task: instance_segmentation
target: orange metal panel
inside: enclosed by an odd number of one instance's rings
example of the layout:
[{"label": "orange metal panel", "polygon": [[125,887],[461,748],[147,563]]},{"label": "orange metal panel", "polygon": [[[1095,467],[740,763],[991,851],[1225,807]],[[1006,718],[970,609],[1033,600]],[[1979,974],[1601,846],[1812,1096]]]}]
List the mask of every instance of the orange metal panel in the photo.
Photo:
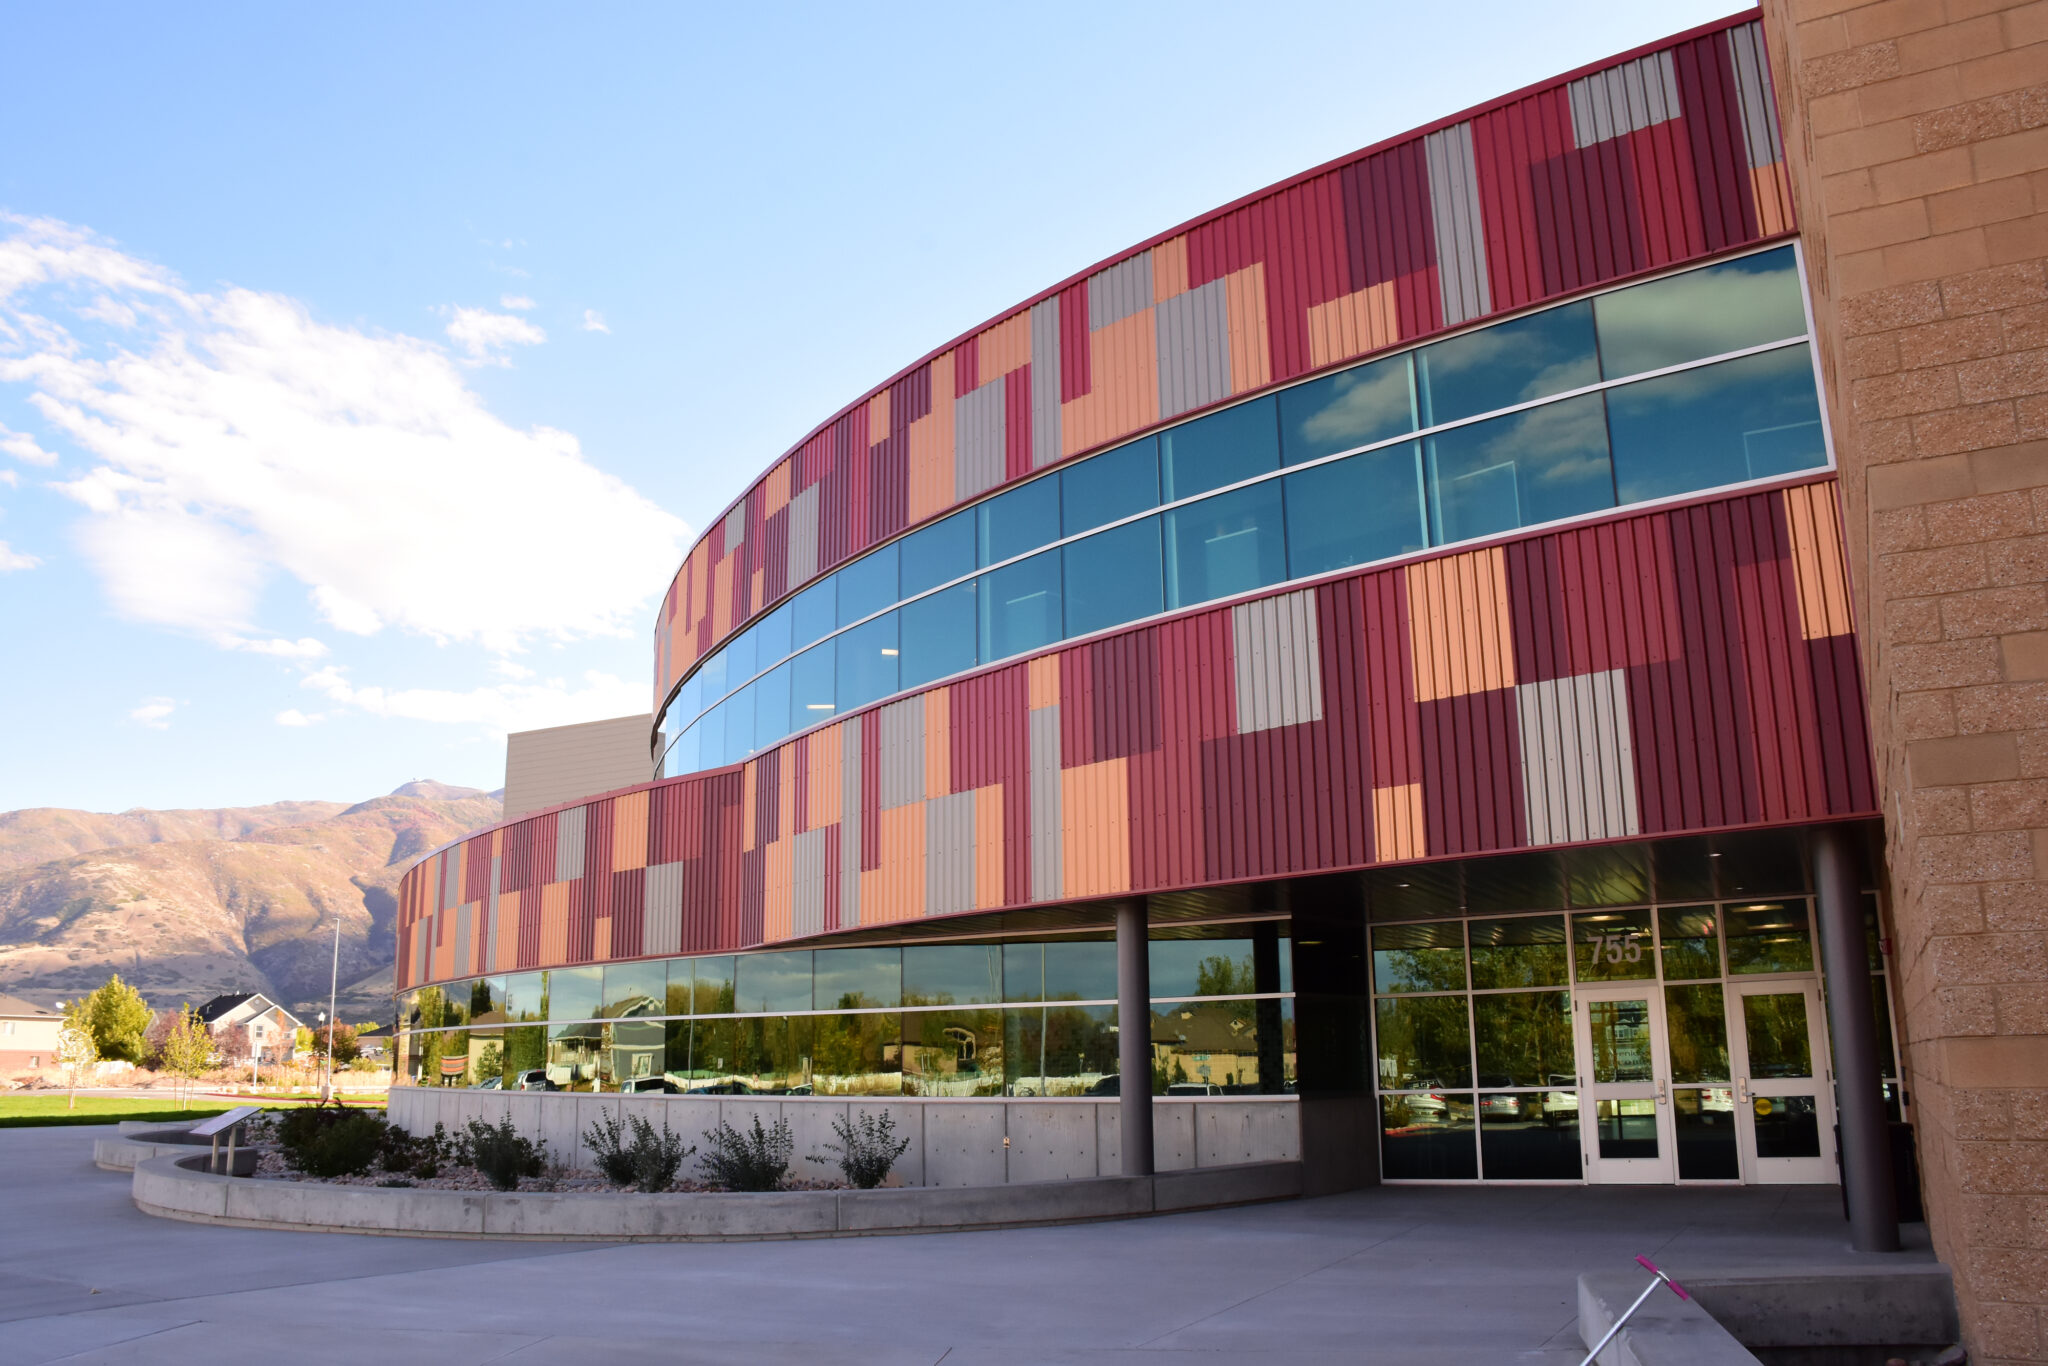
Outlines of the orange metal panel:
[{"label": "orange metal panel", "polygon": [[1516,681],[1503,550],[1497,546],[1407,566],[1405,572],[1416,700],[1425,701],[1510,687]]},{"label": "orange metal panel", "polygon": [[807,809],[804,825],[805,830],[819,829],[841,821],[841,725],[834,725],[812,733],[807,739]]},{"label": "orange metal panel", "polygon": [[516,968],[518,957],[518,935],[520,892],[501,893],[498,899],[496,940],[497,950],[492,967],[494,971],[508,971]]},{"label": "orange metal panel", "polygon": [[717,639],[725,636],[732,626],[732,587],[733,561],[729,556],[719,560],[713,573],[710,606],[713,638]]},{"label": "orange metal panel", "polygon": [[643,789],[624,794],[614,799],[612,867],[616,872],[646,867],[647,857],[648,792]]},{"label": "orange metal panel", "polygon": [[1225,276],[1225,293],[1228,312],[1232,388],[1234,393],[1243,393],[1271,383],[1270,344],[1270,327],[1264,265],[1260,262]]},{"label": "orange metal panel", "polygon": [[997,907],[1004,903],[1005,846],[1004,833],[1004,789],[999,783],[973,789],[975,836],[975,881],[974,904],[977,908]]},{"label": "orange metal panel", "polygon": [[1341,296],[1308,309],[1309,339],[1312,365],[1320,367],[1393,344],[1399,339],[1395,282],[1389,281]]},{"label": "orange metal panel", "polygon": [[743,767],[742,830],[741,850],[753,850],[756,846],[757,822],[757,796],[760,765],[757,761],[748,763]]},{"label": "orange metal panel", "polygon": [[925,802],[919,801],[879,812],[879,861],[871,899],[868,877],[863,873],[861,912],[862,923],[891,922],[921,916],[924,912],[926,851],[925,846],[926,822]]},{"label": "orange metal panel", "polygon": [[1804,638],[1811,639],[1849,634],[1853,628],[1843,557],[1841,530],[1834,483],[1816,483],[1782,490],[1790,536],[1794,571]]},{"label": "orange metal panel", "polygon": [[790,485],[793,459],[785,459],[777,464],[763,480],[763,519],[773,516],[787,505],[790,495]]},{"label": "orange metal panel", "polygon": [[1153,295],[1155,304],[1183,293],[1188,290],[1187,237],[1183,234],[1158,244],[1151,249],[1151,258],[1153,278]]},{"label": "orange metal panel", "polygon": [[1373,790],[1374,811],[1375,856],[1378,861],[1389,862],[1420,858],[1427,855],[1422,790],[1420,782]]},{"label": "orange metal panel", "polygon": [[776,771],[778,776],[776,797],[778,816],[777,830],[780,841],[791,842],[798,828],[795,807],[796,778],[795,767],[797,746],[792,743],[781,746],[777,752],[778,760]]},{"label": "orange metal panel", "polygon": [[941,687],[924,695],[924,787],[927,798],[949,795],[951,791],[951,760],[950,689]]},{"label": "orange metal panel", "polygon": [[1036,709],[1057,705],[1060,700],[1060,654],[1054,653],[1029,660],[1028,668],[1029,708]]},{"label": "orange metal panel", "polygon": [[593,940],[592,959],[596,962],[605,962],[611,960],[612,922],[608,914],[595,918],[593,929]]},{"label": "orange metal panel", "polygon": [[1153,310],[1148,307],[1092,333],[1089,342],[1091,393],[1062,404],[1062,453],[1071,454],[1100,445],[1158,420],[1157,336]]},{"label": "orange metal panel", "polygon": [[541,961],[550,964],[558,964],[567,961],[568,913],[568,882],[550,882],[541,887]]},{"label": "orange metal panel", "polygon": [[909,425],[908,480],[908,518],[913,524],[951,506],[955,499],[953,357],[950,351],[930,363],[931,412]]},{"label": "orange metal panel", "polygon": [[1029,362],[1031,357],[1030,312],[1026,310],[988,328],[976,337],[978,361],[978,377],[983,384],[1003,376]]},{"label": "orange metal panel", "polygon": [[1782,161],[1750,168],[1749,172],[1758,216],[1760,236],[1768,237],[1789,231],[1793,225],[1792,199],[1785,165]]},{"label": "orange metal panel", "polygon": [[1097,896],[1130,890],[1129,794],[1127,760],[1121,757],[1061,770],[1063,890],[1067,896]]}]

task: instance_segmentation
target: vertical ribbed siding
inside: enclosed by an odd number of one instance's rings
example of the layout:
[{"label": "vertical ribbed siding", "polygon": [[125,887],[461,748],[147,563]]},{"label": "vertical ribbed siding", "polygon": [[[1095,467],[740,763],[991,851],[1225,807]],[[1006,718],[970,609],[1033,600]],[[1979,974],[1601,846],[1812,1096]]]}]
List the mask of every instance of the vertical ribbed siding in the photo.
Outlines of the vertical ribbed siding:
[{"label": "vertical ribbed siding", "polygon": [[1722,25],[1580,78],[1516,95],[1429,134],[1390,144],[1212,215],[1172,238],[1108,263],[1050,296],[977,329],[833,418],[782,460],[705,534],[662,601],[654,638],[659,698],[710,648],[814,576],[962,500],[1195,409],[1490,315],[1790,231],[1793,211],[1759,25],[1751,21]]},{"label": "vertical ribbed siding", "polygon": [[1618,838],[1641,833],[1635,786],[1635,769],[1625,670],[1612,670],[1523,684],[1516,688],[1524,800],[1530,846]]},{"label": "vertical ribbed siding", "polygon": [[1231,610],[1233,679],[1238,731],[1242,734],[1322,720],[1322,681],[1314,590],[1304,590],[1234,606]]}]

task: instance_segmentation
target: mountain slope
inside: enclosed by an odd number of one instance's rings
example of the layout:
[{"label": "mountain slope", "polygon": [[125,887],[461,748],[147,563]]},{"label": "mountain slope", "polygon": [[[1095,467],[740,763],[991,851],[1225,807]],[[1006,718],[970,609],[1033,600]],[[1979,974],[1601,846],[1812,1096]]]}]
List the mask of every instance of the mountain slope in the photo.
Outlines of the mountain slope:
[{"label": "mountain slope", "polygon": [[421,781],[357,805],[309,802],[217,811],[94,813],[42,810],[0,815],[0,847],[19,859],[54,842],[91,843],[129,835],[127,844],[103,843],[24,866],[0,864],[0,989],[35,999],[91,988],[117,970],[159,1005],[204,998],[226,990],[260,990],[288,1004],[326,1000],[336,917],[341,918],[340,981],[361,984],[344,1016],[363,1015],[381,973],[388,994],[397,880],[419,854],[500,817],[496,795]]}]

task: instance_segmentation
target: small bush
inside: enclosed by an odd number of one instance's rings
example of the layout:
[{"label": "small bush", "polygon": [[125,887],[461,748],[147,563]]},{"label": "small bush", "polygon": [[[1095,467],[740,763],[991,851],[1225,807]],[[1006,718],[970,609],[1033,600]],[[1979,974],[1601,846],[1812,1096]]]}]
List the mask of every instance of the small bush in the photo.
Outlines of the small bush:
[{"label": "small bush", "polygon": [[287,1165],[314,1176],[325,1178],[365,1173],[376,1163],[387,1142],[389,1126],[382,1116],[332,1103],[303,1107],[284,1113],[276,1128]]},{"label": "small bush", "polygon": [[788,1120],[779,1118],[771,1129],[764,1129],[758,1114],[752,1121],[752,1134],[741,1133],[723,1121],[703,1134],[709,1149],[700,1163],[707,1177],[714,1183],[734,1191],[769,1191],[777,1188],[786,1175],[794,1144]]},{"label": "small bush", "polygon": [[515,1190],[521,1177],[539,1177],[547,1166],[545,1141],[530,1140],[518,1132],[508,1114],[495,1126],[476,1119],[468,1121],[463,1143],[474,1166],[499,1190]]},{"label": "small bush", "polygon": [[602,1111],[584,1133],[584,1143],[591,1151],[599,1171],[612,1185],[622,1187],[633,1183],[637,1175],[632,1144],[626,1140],[627,1126],[621,1109],[607,1112]]},{"label": "small bush", "polygon": [[665,1117],[659,1134],[646,1119],[635,1116],[630,1119],[634,1132],[634,1141],[630,1151],[633,1159],[635,1184],[641,1192],[651,1193],[667,1189],[674,1181],[683,1161],[697,1152],[695,1145],[686,1145],[681,1136],[671,1130]]},{"label": "small bush", "polygon": [[388,1128],[378,1156],[379,1165],[387,1172],[408,1173],[422,1179],[431,1179],[438,1175],[442,1167],[456,1160],[459,1141],[450,1137],[444,1124],[437,1123],[432,1134],[416,1137],[397,1125]]},{"label": "small bush", "polygon": [[[826,1151],[838,1153],[837,1165],[848,1182],[859,1189],[871,1189],[880,1185],[887,1177],[895,1162],[908,1148],[910,1139],[896,1139],[893,1118],[888,1110],[879,1113],[863,1112],[856,1121],[841,1116],[832,1124],[839,1141],[825,1143]],[[814,1155],[807,1160],[822,1163],[834,1160]]]}]

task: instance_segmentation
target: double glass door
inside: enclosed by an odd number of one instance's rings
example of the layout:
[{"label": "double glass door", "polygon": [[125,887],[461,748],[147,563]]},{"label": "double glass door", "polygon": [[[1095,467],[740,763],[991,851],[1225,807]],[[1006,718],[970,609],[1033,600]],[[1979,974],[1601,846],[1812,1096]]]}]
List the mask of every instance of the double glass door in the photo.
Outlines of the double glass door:
[{"label": "double glass door", "polygon": [[1769,1183],[1834,1181],[1832,1101],[1817,984],[1809,979],[1661,986],[1654,982],[1581,987],[1574,999],[1574,1028],[1579,1076],[1580,1124],[1587,1181],[1597,1183],[1668,1183],[1683,1179]]}]

